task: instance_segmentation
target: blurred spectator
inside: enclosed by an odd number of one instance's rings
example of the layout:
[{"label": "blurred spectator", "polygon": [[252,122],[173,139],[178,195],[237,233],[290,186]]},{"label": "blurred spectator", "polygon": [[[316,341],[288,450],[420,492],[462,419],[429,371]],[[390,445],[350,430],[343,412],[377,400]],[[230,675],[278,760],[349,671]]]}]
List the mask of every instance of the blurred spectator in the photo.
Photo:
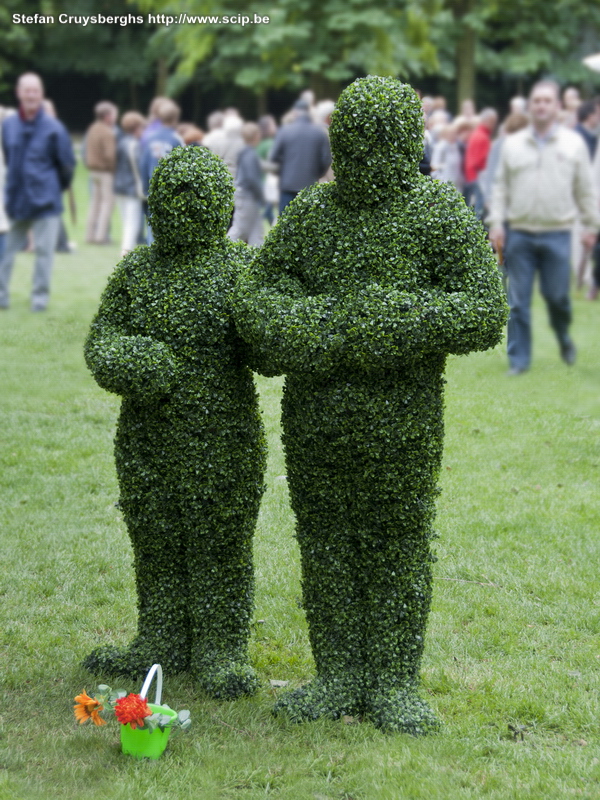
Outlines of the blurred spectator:
[{"label": "blurred spectator", "polygon": [[20,112],[5,119],[2,128],[2,141],[6,166],[6,211],[11,221],[11,226],[6,236],[4,256],[0,262],[0,308],[9,308],[9,287],[15,256],[26,244],[28,231],[32,228],[35,247],[35,259],[31,297],[31,311],[43,311],[48,304],[52,268],[62,209],[62,192],[70,186],[75,166],[75,158],[70,138],[62,123],[46,114],[43,107],[44,89],[41,78],[33,72],[26,72],[17,81],[16,90]]},{"label": "blurred spectator", "polygon": [[238,157],[245,144],[242,134],[242,130],[244,122],[236,109],[227,109],[224,115],[222,130],[222,135],[217,140],[213,139],[208,147],[225,162],[235,182]]},{"label": "blurred spectator", "polygon": [[430,96],[426,95],[421,98],[421,102],[424,118],[426,122],[427,120],[434,109],[435,105],[434,99]]},{"label": "blurred spectator", "polygon": [[444,130],[450,121],[450,114],[444,109],[439,108],[433,110],[426,121],[426,127],[430,132],[432,146],[435,146],[436,143],[442,130]]},{"label": "blurred spectator", "polygon": [[203,143],[204,133],[202,130],[192,123],[184,123],[178,126],[178,132],[182,139],[185,145],[194,145],[198,146]]},{"label": "blurred spectator", "polygon": [[562,101],[564,109],[570,112],[576,113],[577,110],[582,101],[581,100],[580,94],[578,89],[572,86],[564,89]]},{"label": "blurred spectator", "polygon": [[[587,297],[590,300],[596,300],[600,291],[600,236],[594,246],[592,254],[593,266],[590,285]],[[593,182],[600,197],[600,148],[597,147],[593,163]]]},{"label": "blurred spectator", "polygon": [[261,134],[261,140],[257,149],[258,154],[261,159],[267,160],[277,131],[277,124],[275,118],[271,115],[265,115],[259,118],[258,123]]},{"label": "blurred spectator", "polygon": [[470,132],[469,123],[455,121],[444,126],[433,148],[431,159],[431,175],[440,181],[452,183],[460,192],[464,189],[463,156],[459,141],[460,131],[466,129]]},{"label": "blurred spectator", "polygon": [[527,99],[519,95],[511,98],[509,106],[510,110],[510,114],[518,113],[525,114],[527,113]]},{"label": "blurred spectator", "polygon": [[214,111],[207,117],[207,126],[208,130],[203,139],[204,146],[214,152],[213,147],[219,147],[218,142],[224,138],[223,124],[224,120],[224,114],[220,111]]},{"label": "blurred spectator", "polygon": [[[314,121],[323,128],[329,138],[329,128],[331,121],[331,116],[335,107],[335,103],[333,100],[325,99],[317,103],[314,110]],[[324,175],[319,180],[319,182],[327,182],[334,180],[334,176],[331,164]]]},{"label": "blurred spectator", "polygon": [[269,159],[279,165],[280,202],[279,207],[280,213],[302,189],[318,181],[326,172],[331,163],[331,155],[328,136],[322,127],[311,121],[308,106],[305,100],[297,100],[293,108],[297,115],[294,121],[280,128],[277,133]]},{"label": "blurred spectator", "polygon": [[[73,252],[76,248],[75,242],[69,242],[63,215],[61,215],[60,222],[59,232],[56,245],[56,252],[68,253]],[[57,117],[56,109],[52,100],[45,98],[43,101],[43,109],[49,116],[56,119]],[[69,187],[68,194],[72,222],[76,225],[76,209],[74,196],[72,187]]]},{"label": "blurred spectator", "polygon": [[0,262],[0,309],[9,307],[9,284],[15,257],[26,243],[28,231],[33,230],[35,246],[35,257],[31,305],[32,311],[43,311],[47,306],[49,298],[51,274],[62,209],[62,192],[70,186],[74,170],[75,162],[72,145],[67,131],[59,121],[47,115],[43,109],[44,90],[41,78],[32,72],[20,76],[16,86],[16,92],[20,111],[4,120],[2,131],[4,156],[6,163],[6,210],[11,221],[11,226],[6,236],[4,256]]},{"label": "blurred spectator", "polygon": [[116,133],[117,107],[112,103],[104,100],[95,106],[95,121],[88,129],[86,136],[86,162],[91,180],[92,192],[87,221],[86,243],[103,244],[107,243],[110,220],[114,204],[114,194],[113,187],[116,164]]},{"label": "blurred spectator", "polygon": [[[442,96],[437,96],[433,98],[432,107],[432,111],[442,110],[447,112],[447,103],[446,99]],[[450,116],[448,113],[448,122]]]},{"label": "blurred spectator", "polygon": [[484,209],[489,210],[491,199],[492,188],[496,173],[499,164],[501,151],[505,137],[526,127],[529,123],[529,117],[526,113],[518,112],[512,112],[504,121],[502,125],[498,136],[493,142],[488,157],[485,170],[479,174],[479,186],[483,197]]},{"label": "blurred spectator", "polygon": [[121,258],[136,246],[142,220],[142,204],[145,199],[142,183],[140,167],[140,142],[146,122],[143,116],[137,112],[131,111],[124,114],[121,119],[122,134],[118,140],[114,190],[122,221]]},{"label": "blurred spectator", "polygon": [[[169,153],[175,147],[184,145],[183,141],[176,131],[180,115],[180,108],[175,102],[169,99],[162,99],[157,108],[157,115],[158,125],[154,126],[153,132],[147,137],[142,136],[140,163],[140,171],[143,193],[147,197],[152,174],[160,159]],[[154,241],[149,221],[147,236],[148,245]]]},{"label": "blurred spectator", "polygon": [[462,101],[460,107],[459,116],[464,117],[471,122],[475,123],[477,116],[475,104],[472,99],[466,99]]},{"label": "blurred spectator", "polygon": [[2,145],[2,124],[7,114],[7,110],[0,106],[0,262],[4,253],[5,245],[5,235],[9,228],[9,221],[5,210],[4,199],[4,193],[6,173],[6,168]]},{"label": "blurred spectator", "polygon": [[263,191],[262,174],[259,157],[256,150],[260,140],[260,129],[258,125],[252,122],[248,122],[243,125],[242,134],[245,146],[239,153],[236,172],[233,221],[227,236],[235,241],[241,240],[251,245],[258,246],[262,244],[264,237],[264,226],[261,212],[264,200]]},{"label": "blurred spectator", "polygon": [[[583,139],[593,162],[598,142],[596,131],[600,122],[600,109],[595,101],[582,101],[577,109],[576,115],[578,121],[574,129]],[[573,241],[572,263],[575,271],[577,289],[581,289],[585,282],[592,255],[596,249],[596,245],[587,247],[582,245],[577,241]],[[595,280],[593,268],[590,278],[590,295],[594,293]]]},{"label": "blurred spectator", "polygon": [[506,138],[502,147],[497,175],[493,188],[489,219],[491,240],[498,252],[504,248],[504,259],[508,275],[508,295],[510,310],[508,325],[508,353],[511,375],[521,374],[529,368],[531,359],[531,302],[535,273],[539,270],[541,291],[547,305],[550,323],[558,340],[561,358],[570,366],[576,362],[576,348],[568,332],[572,316],[569,293],[570,273],[571,229],[578,213],[587,229],[582,238],[587,247],[594,244],[600,223],[598,198],[592,179],[588,152],[580,136],[557,123],[560,111],[559,87],[553,81],[540,81],[532,88],[529,105],[532,125]]},{"label": "blurred spectator", "polygon": [[142,147],[148,139],[162,126],[159,116],[159,110],[162,103],[167,102],[172,102],[169,98],[162,96],[153,97],[148,109],[147,123],[142,135],[141,142]]},{"label": "blurred spectator", "polygon": [[592,161],[595,155],[597,144],[597,130],[600,123],[600,109],[595,101],[590,100],[580,104],[577,110],[577,116],[578,122],[574,129],[577,132],[582,136],[587,146]]},{"label": "blurred spectator", "polygon": [[477,216],[482,219],[484,208],[483,196],[478,183],[480,173],[485,169],[492,142],[492,135],[496,127],[498,118],[497,112],[491,108],[485,108],[479,116],[479,124],[474,130],[467,143],[464,166],[465,181],[464,192],[465,200],[468,205],[473,205]]},{"label": "blurred spectator", "polygon": [[272,115],[264,115],[257,121],[261,132],[261,139],[257,149],[257,153],[261,161],[261,167],[263,170],[263,189],[265,204],[265,210],[264,215],[270,225],[273,225],[275,216],[275,210],[278,206],[279,200],[279,182],[278,175],[267,169],[268,158],[274,142],[274,138],[277,132],[277,125],[275,119]]},{"label": "blurred spectator", "polygon": [[311,118],[315,122],[319,122],[315,117],[315,105],[316,99],[315,92],[311,89],[306,89],[301,92],[298,99],[306,103],[307,104],[308,112]]},{"label": "blurred spectator", "polygon": [[577,113],[578,109],[581,104],[581,97],[578,89],[574,87],[567,87],[563,93],[563,102],[562,100],[563,109],[559,114],[559,121],[568,127],[574,128],[577,123]]}]

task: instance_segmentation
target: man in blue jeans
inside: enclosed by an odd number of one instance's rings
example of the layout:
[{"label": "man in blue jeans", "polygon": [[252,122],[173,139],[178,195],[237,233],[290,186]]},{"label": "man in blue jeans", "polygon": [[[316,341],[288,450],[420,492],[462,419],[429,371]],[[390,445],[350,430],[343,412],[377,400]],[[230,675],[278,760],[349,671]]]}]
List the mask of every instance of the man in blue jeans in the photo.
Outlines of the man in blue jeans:
[{"label": "man in blue jeans", "polygon": [[540,289],[547,306],[550,324],[558,340],[561,358],[570,366],[576,362],[576,348],[568,332],[572,316],[569,292],[570,277],[571,229],[578,216],[584,228],[583,244],[592,248],[600,225],[598,199],[592,178],[589,154],[585,144],[579,135],[559,124],[560,94],[558,85],[546,79],[534,85],[529,97],[530,126],[507,137],[503,145],[493,190],[489,218],[490,240],[498,251],[503,251],[508,277],[508,298],[509,302],[508,341],[509,375],[519,375],[529,368],[531,360],[531,300],[536,271],[540,276]]},{"label": "man in blue jeans", "polygon": [[5,251],[0,261],[0,309],[9,307],[9,283],[16,254],[26,245],[29,229],[33,231],[35,259],[31,305],[32,311],[43,311],[47,306],[49,297],[51,273],[63,206],[61,195],[70,185],[74,170],[75,160],[69,135],[63,125],[56,119],[48,115],[43,108],[44,92],[41,79],[35,73],[24,73],[17,81],[16,92],[19,103],[18,113],[5,119],[2,131],[3,149],[6,162],[6,183],[5,190],[6,210],[12,224],[5,240]]}]

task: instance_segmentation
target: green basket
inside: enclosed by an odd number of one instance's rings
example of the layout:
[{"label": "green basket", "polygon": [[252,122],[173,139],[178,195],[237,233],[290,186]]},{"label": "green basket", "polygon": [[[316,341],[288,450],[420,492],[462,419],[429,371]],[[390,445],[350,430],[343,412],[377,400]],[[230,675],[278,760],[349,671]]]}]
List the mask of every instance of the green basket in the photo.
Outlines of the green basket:
[{"label": "green basket", "polygon": [[[121,738],[122,752],[137,758],[147,758],[157,760],[165,750],[169,737],[170,725],[163,729],[157,728],[152,731],[142,728],[131,729],[131,724],[121,724]],[[150,670],[140,693],[146,699],[150,685],[155,674],[157,675],[157,683],[155,703],[148,703],[152,713],[159,713],[171,717],[174,721],[177,717],[177,712],[166,706],[161,706],[162,682],[162,667],[156,663]]]}]

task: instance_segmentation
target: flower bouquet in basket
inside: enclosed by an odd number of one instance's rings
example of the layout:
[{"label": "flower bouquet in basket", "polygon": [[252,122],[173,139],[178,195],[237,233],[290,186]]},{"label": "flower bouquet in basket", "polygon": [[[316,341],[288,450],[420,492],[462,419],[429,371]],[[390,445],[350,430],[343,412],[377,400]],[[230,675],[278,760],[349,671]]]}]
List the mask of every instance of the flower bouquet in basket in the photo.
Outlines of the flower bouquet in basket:
[{"label": "flower bouquet in basket", "polygon": [[[156,663],[149,672],[140,694],[130,693],[120,690],[113,691],[108,685],[98,685],[96,697],[90,697],[85,691],[75,697],[76,704],[74,708],[75,717],[81,724],[91,719],[92,723],[98,726],[107,724],[99,713],[107,709],[114,712],[117,719],[121,724],[121,742],[123,752],[140,758],[158,759],[166,747],[171,729],[176,728],[187,730],[191,724],[190,713],[187,709],[177,712],[165,704],[161,705],[162,683],[162,668]],[[154,703],[147,703],[147,695],[152,679],[157,674],[157,685]]]}]

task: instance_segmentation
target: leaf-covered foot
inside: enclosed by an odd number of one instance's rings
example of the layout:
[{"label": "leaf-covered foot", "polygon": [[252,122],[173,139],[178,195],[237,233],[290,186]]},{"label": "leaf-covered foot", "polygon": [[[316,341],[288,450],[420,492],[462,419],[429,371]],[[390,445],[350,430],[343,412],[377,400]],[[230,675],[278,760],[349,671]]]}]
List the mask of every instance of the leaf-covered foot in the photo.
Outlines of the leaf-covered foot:
[{"label": "leaf-covered foot", "polygon": [[134,642],[127,647],[104,646],[96,649],[83,660],[82,666],[95,675],[104,676],[122,676],[134,679],[144,678],[154,663],[160,663],[163,669],[170,673],[185,672],[188,667],[188,658],[181,654],[177,655],[175,651],[165,652],[164,648],[153,648],[143,643]]},{"label": "leaf-covered foot", "polygon": [[231,661],[231,662],[210,667],[208,666],[194,670],[194,674],[203,690],[213,699],[220,700],[231,700],[246,695],[252,695],[258,690],[259,681],[253,668],[246,663]]},{"label": "leaf-covered foot", "polygon": [[282,714],[287,716],[291,721],[299,723],[318,719],[323,716],[338,720],[342,715],[351,715],[358,712],[360,705],[356,697],[356,693],[341,684],[329,682],[316,678],[311,682],[290,692],[283,694],[276,703],[273,709],[275,715]]},{"label": "leaf-covered foot", "polygon": [[406,733],[415,736],[424,735],[438,731],[441,726],[439,721],[430,707],[413,689],[398,689],[378,694],[369,704],[369,710],[367,716],[378,728],[387,733]]}]

